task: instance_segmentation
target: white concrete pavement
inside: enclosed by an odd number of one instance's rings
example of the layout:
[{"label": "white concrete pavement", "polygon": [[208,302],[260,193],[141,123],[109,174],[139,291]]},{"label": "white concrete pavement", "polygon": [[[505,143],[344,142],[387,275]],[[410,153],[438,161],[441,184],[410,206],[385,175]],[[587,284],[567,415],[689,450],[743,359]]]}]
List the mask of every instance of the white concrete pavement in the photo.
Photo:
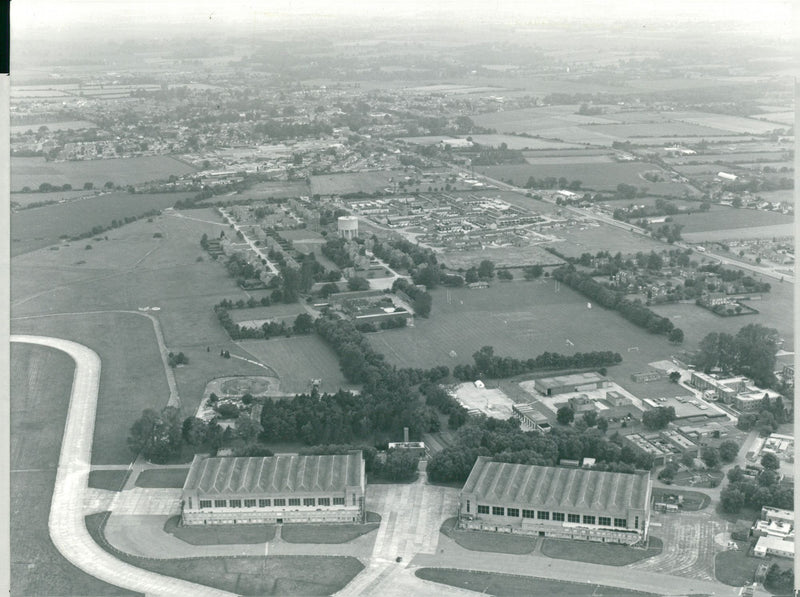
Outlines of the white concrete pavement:
[{"label": "white concrete pavement", "polygon": [[90,468],[92,444],[99,387],[101,364],[99,356],[87,347],[64,339],[25,335],[11,335],[10,341],[47,346],[67,353],[76,363],[72,389],[48,523],[51,538],[58,551],[70,562],[88,574],[111,584],[148,595],[183,597],[187,595],[215,597],[227,597],[233,594],[197,584],[150,572],[120,561],[96,544],[86,528],[84,518]]}]

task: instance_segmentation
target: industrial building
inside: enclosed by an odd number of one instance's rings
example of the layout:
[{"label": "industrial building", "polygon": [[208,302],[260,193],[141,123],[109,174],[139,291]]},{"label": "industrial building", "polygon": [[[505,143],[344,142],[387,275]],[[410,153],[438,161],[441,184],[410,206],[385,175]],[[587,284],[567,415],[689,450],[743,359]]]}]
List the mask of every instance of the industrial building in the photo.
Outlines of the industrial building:
[{"label": "industrial building", "polygon": [[364,522],[365,468],[362,452],[355,449],[344,455],[308,455],[286,454],[269,457],[211,457],[196,454],[182,490],[182,523],[192,525],[215,524],[314,522]]},{"label": "industrial building", "polygon": [[565,393],[589,391],[606,387],[609,381],[603,376],[595,372],[588,372],[577,374],[536,379],[534,387],[539,392],[547,396],[552,396]]},{"label": "industrial building", "polygon": [[533,404],[513,404],[512,411],[514,417],[520,420],[522,430],[533,430],[541,432],[549,431],[551,427],[546,416],[536,409]]},{"label": "industrial building", "polygon": [[477,460],[460,494],[459,507],[459,527],[469,529],[628,544],[635,544],[646,539],[650,515],[651,481],[649,472],[638,472],[634,474],[616,473],[575,468],[551,467],[496,462],[482,455]]}]

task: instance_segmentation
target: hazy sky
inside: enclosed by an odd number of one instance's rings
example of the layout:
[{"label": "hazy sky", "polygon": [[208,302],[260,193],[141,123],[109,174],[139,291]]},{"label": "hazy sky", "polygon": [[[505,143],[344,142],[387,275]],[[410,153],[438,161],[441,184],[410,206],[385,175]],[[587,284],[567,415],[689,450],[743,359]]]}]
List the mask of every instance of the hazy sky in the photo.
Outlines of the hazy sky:
[{"label": "hazy sky", "polygon": [[444,18],[451,22],[466,21],[493,22],[574,20],[579,19],[610,21],[631,18],[655,22],[669,20],[716,20],[758,24],[759,28],[774,27],[777,33],[787,34],[794,19],[791,0],[481,0],[369,0],[365,1],[335,0],[159,0],[12,0],[12,29],[18,34],[81,25],[122,23],[192,24],[264,23],[313,18],[322,22],[339,17],[366,17],[391,18],[419,16]]}]

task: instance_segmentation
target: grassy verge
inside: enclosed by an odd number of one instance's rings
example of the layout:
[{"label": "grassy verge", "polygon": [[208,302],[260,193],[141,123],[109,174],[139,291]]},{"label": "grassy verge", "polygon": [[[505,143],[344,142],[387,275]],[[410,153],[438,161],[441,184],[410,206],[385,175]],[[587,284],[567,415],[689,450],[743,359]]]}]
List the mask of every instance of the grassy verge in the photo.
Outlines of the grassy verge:
[{"label": "grassy verge", "polygon": [[281,531],[281,538],[289,543],[333,544],[346,543],[373,531],[379,527],[379,523],[368,523],[364,524],[283,524]]},{"label": "grassy verge", "polygon": [[188,467],[175,469],[171,468],[169,469],[148,469],[141,472],[135,482],[136,487],[149,488],[182,488],[189,471]]},{"label": "grassy verge", "polygon": [[98,513],[86,517],[86,526],[95,541],[116,558],[143,569],[245,596],[327,596],[339,591],[363,569],[363,565],[354,557],[327,556],[211,557],[161,560],[136,557],[119,551],[109,545],[105,540],[103,529],[107,513]]},{"label": "grassy verge", "polygon": [[462,547],[469,550],[513,554],[529,554],[536,548],[538,537],[498,533],[483,531],[472,531],[460,530],[456,528],[457,519],[455,517],[446,520],[440,528],[441,532],[453,540]]},{"label": "grassy verge", "polygon": [[652,492],[654,500],[658,502],[663,500],[664,496],[675,495],[683,496],[683,500],[682,509],[686,511],[697,511],[706,508],[710,503],[710,497],[706,494],[700,492],[677,489],[653,488]]},{"label": "grassy verge", "polygon": [[523,595],[534,596],[541,595],[545,596],[558,595],[573,597],[594,596],[613,596],[617,597],[636,596],[648,597],[655,594],[644,592],[605,586],[506,574],[435,568],[420,568],[415,573],[418,578],[500,597],[507,597]]},{"label": "grassy verge", "polygon": [[121,491],[127,481],[130,474],[130,470],[92,470],[89,475],[88,486],[95,489],[103,489],[113,491]]},{"label": "grassy verge", "polygon": [[715,575],[718,581],[731,586],[742,586],[747,583],[753,582],[756,570],[760,564],[766,561],[760,558],[750,557],[747,555],[748,547],[747,543],[737,542],[740,548],[738,551],[729,550],[718,553],[715,558]]},{"label": "grassy verge", "polygon": [[574,541],[561,539],[545,538],[542,545],[542,554],[552,558],[615,566],[623,566],[652,557],[661,553],[663,549],[662,541],[655,537],[651,537],[647,548],[636,548],[618,544],[601,543],[585,541]]},{"label": "grassy verge", "polygon": [[85,573],[65,559],[52,543],[48,528],[48,521],[58,460],[74,372],[74,363],[67,355],[57,350],[31,345],[13,343],[10,350],[10,411],[11,415],[10,460],[10,543],[13,547],[10,559],[10,589],[12,595],[82,595],[129,596],[138,594],[101,581]]},{"label": "grassy verge", "polygon": [[214,525],[203,526],[191,525],[183,526],[179,525],[180,516],[173,516],[167,520],[164,526],[164,531],[191,545],[218,545],[241,544],[256,544],[270,541],[275,537],[276,526],[271,524]]}]

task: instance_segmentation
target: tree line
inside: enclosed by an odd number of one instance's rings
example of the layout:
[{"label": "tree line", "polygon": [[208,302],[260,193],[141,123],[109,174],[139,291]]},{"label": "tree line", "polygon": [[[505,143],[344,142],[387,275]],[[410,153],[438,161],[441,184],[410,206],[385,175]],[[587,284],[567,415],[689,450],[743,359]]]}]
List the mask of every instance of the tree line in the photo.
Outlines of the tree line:
[{"label": "tree line", "polygon": [[587,353],[578,352],[572,355],[564,355],[557,353],[545,352],[534,358],[524,360],[510,357],[502,357],[494,355],[494,349],[490,346],[485,346],[473,354],[474,365],[456,365],[453,370],[453,376],[461,381],[474,380],[484,377],[499,379],[542,370],[591,368],[600,368],[617,364],[623,361],[620,354],[609,351],[595,351]]},{"label": "tree line", "polygon": [[683,332],[678,328],[667,318],[659,315],[647,307],[639,300],[631,300],[624,298],[624,293],[610,289],[595,281],[591,276],[576,271],[573,265],[559,267],[552,273],[553,277],[560,282],[564,283],[602,306],[619,312],[624,318],[651,333],[667,335],[671,341],[676,342],[683,337]]}]

